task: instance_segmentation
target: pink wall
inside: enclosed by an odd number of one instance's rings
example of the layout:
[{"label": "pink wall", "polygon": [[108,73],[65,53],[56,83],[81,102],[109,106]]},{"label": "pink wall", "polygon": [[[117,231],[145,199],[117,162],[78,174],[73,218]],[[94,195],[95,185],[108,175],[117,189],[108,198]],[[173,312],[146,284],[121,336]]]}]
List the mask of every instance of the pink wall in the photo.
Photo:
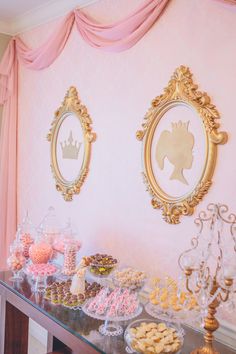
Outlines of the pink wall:
[{"label": "pink wall", "polygon": [[[117,54],[104,53],[90,47],[74,31],[63,53],[50,68],[41,72],[34,72],[20,67],[19,106],[20,117],[19,130],[19,218],[23,215],[25,208],[29,210],[34,221],[38,223],[49,206],[53,204],[62,220],[71,215],[77,224],[83,245],[82,253],[86,254],[102,250],[113,253],[124,262],[133,265],[138,265],[153,274],[170,274],[174,276],[178,273],[177,261],[179,253],[187,248],[195,230],[193,224],[193,217],[183,217],[180,226],[169,225],[162,221],[161,213],[152,209],[149,196],[142,181],[141,172],[141,144],[135,139],[135,131],[140,128],[143,117],[153,98],[161,92],[175,68],[182,64],[189,66],[202,90],[208,92],[221,113],[221,129],[229,132],[229,142],[224,146],[220,146],[213,186],[197,210],[201,210],[210,202],[223,202],[228,204],[232,210],[236,213],[235,192],[236,169],[233,157],[236,150],[235,95],[236,68],[235,64],[236,50],[236,28],[235,13],[230,7],[211,0],[172,0],[163,16],[137,45],[128,51]],[[72,84],[78,88],[82,100],[87,106],[93,120],[93,127],[98,137],[93,147],[90,173],[80,195],[75,197],[73,203],[66,203],[55,189],[55,184],[51,174],[49,147],[46,137],[54,112],[61,102],[66,91]],[[124,17],[143,0],[123,0],[115,1],[103,0],[85,10],[100,21],[108,23]],[[55,22],[41,27],[24,34],[24,41],[33,47],[37,47],[55,27]]]}]

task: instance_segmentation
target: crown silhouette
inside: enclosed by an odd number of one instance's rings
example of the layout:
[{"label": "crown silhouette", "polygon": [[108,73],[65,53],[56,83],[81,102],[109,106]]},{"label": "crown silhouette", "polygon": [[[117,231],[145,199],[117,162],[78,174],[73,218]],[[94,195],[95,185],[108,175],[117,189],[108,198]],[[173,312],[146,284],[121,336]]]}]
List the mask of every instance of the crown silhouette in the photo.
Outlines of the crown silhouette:
[{"label": "crown silhouette", "polygon": [[76,139],[73,145],[73,141],[74,141],[72,134],[72,131],[70,131],[70,134],[68,140],[67,140],[69,144],[68,145],[66,141],[64,141],[64,146],[62,142],[60,143],[62,150],[62,155],[64,159],[78,159],[78,156],[80,148],[82,143],[78,143],[78,147],[77,145],[77,141]]},{"label": "crown silhouette", "polygon": [[189,121],[185,123],[184,123],[181,121],[177,122],[179,123],[171,123],[172,127],[172,130],[173,132],[177,130],[180,131],[180,130],[187,131],[188,131]]}]

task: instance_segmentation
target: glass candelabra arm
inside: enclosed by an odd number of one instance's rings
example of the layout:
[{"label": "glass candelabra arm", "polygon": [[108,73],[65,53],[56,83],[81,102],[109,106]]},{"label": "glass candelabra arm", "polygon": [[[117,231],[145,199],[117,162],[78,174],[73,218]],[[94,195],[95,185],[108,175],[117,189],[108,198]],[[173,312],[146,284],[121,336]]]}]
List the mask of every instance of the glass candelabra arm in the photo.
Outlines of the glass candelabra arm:
[{"label": "glass candelabra arm", "polygon": [[236,292],[236,289],[234,292],[233,290],[233,283],[234,283],[233,279],[225,279],[225,284],[226,288],[222,288],[221,286],[221,292],[219,294],[220,301],[224,302],[228,301],[229,297],[229,296],[231,293]]},{"label": "glass candelabra arm", "polygon": [[230,293],[230,291],[228,290],[220,289],[224,291],[222,293],[221,291],[218,295],[221,302],[226,302],[228,300]]},{"label": "glass candelabra arm", "polygon": [[192,274],[192,270],[188,269],[190,270],[185,270],[186,280],[185,286],[187,290],[190,294],[196,294],[200,291],[200,287],[196,284],[196,288],[192,290],[190,287],[190,278]]},{"label": "glass candelabra arm", "polygon": [[193,294],[193,291],[191,290],[189,284],[190,286],[189,281],[190,276],[186,276],[186,289],[187,289],[189,293]]}]

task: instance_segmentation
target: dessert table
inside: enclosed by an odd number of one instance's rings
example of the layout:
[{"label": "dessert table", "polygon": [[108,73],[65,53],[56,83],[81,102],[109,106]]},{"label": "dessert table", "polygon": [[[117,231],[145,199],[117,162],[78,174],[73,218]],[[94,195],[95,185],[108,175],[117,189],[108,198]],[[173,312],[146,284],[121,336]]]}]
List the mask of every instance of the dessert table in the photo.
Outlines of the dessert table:
[{"label": "dessert table", "polygon": [[[9,281],[12,272],[0,272],[0,354],[27,354],[28,348],[28,330],[29,318],[31,318],[48,331],[47,353],[56,353],[93,354],[99,353],[112,354],[126,354],[126,344],[122,335],[115,337],[104,336],[99,333],[98,329],[102,321],[91,318],[79,310],[68,309],[59,305],[54,305],[44,299],[42,293],[35,293],[31,291],[32,286],[31,281],[25,276],[22,282],[14,282]],[[202,334],[188,327],[184,327],[186,333],[181,354],[188,354],[203,343],[203,338]],[[216,349],[222,354],[232,354],[236,352],[220,343],[215,342]],[[143,311],[139,318],[150,318],[150,316]],[[122,324],[126,328],[130,321]]]}]

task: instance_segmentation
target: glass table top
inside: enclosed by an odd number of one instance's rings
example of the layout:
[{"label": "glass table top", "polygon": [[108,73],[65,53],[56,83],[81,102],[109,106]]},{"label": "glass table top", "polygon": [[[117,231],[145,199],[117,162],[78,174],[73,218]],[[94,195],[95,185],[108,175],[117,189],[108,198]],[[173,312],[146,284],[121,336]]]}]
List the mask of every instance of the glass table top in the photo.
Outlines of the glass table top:
[{"label": "glass table top", "polygon": [[[25,276],[23,281],[14,283],[9,280],[12,272],[0,272],[0,283],[16,294],[63,327],[71,333],[81,339],[89,345],[96,349],[98,353],[111,354],[126,354],[126,344],[122,335],[114,337],[104,336],[99,333],[98,328],[104,322],[99,320],[94,319],[84,314],[82,310],[74,310],[66,308],[61,305],[54,305],[44,298],[42,293],[33,293],[31,290],[33,284],[31,279],[30,279]],[[184,345],[181,352],[183,354],[189,354],[193,349],[197,348],[203,344],[203,335],[200,333],[188,327],[183,327],[186,333],[184,339]],[[221,354],[232,354],[236,352],[220,343],[215,342],[215,347]],[[135,320],[140,318],[145,319],[151,318],[144,310]],[[120,323],[124,329],[134,320]]]}]

